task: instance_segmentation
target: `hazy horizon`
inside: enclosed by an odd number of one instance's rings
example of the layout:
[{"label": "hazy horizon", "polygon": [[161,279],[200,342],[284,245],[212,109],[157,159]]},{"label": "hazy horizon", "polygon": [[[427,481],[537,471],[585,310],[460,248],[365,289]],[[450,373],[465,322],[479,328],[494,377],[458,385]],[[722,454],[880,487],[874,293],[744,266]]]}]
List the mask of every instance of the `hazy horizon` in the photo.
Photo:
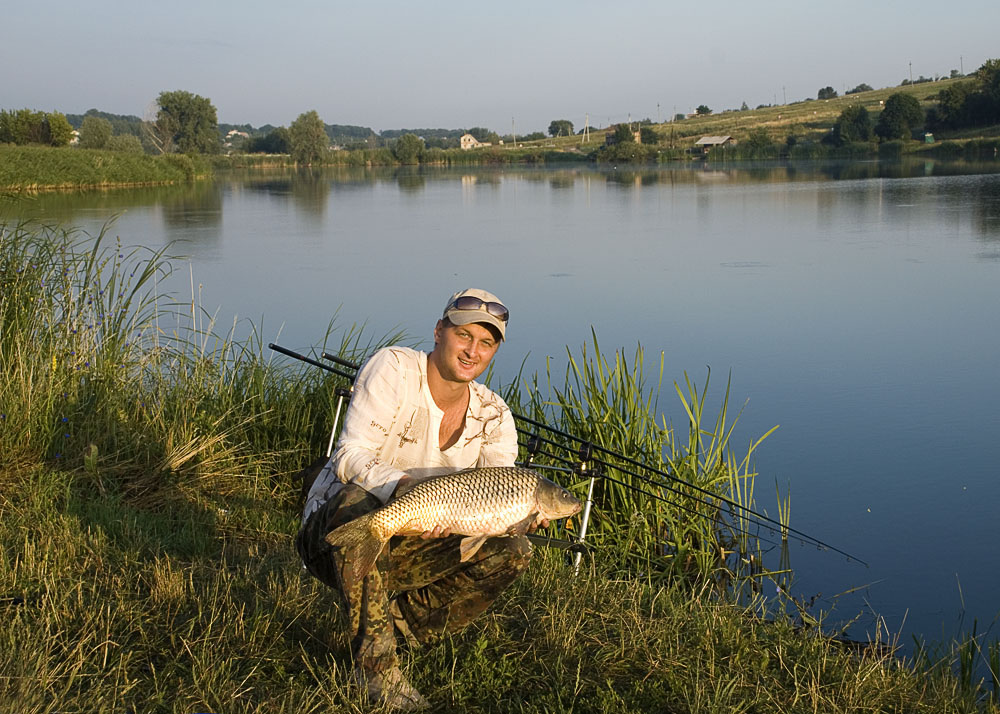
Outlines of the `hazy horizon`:
[{"label": "hazy horizon", "polygon": [[220,123],[287,126],[301,113],[315,109],[325,123],[392,129],[487,127],[501,134],[545,131],[552,119],[568,119],[578,128],[646,118],[661,122],[704,103],[714,111],[814,99],[820,87],[831,86],[841,95],[863,82],[876,88],[897,86],[905,79],[971,72],[1000,53],[994,36],[1000,7],[982,0],[957,0],[943,13],[927,1],[872,4],[850,0],[821,11],[803,11],[801,4],[774,2],[754,6],[727,1],[706,10],[638,0],[613,6],[592,2],[533,4],[518,1],[490,8],[437,0],[418,5],[389,2],[349,6],[297,0],[279,6],[255,1],[206,4],[184,0],[166,6],[140,7],[117,0],[95,0],[86,7],[58,0],[45,4],[20,3],[5,9],[7,36],[0,46],[0,108],[84,113],[90,109],[142,117],[161,91],[185,90],[211,99]]}]

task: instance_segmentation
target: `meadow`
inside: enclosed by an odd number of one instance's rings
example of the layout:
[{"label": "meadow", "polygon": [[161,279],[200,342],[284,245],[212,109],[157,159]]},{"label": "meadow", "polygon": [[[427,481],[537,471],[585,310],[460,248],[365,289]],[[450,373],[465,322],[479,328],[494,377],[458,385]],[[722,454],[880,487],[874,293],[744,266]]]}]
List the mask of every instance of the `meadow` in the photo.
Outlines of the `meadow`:
[{"label": "meadow", "polygon": [[[172,268],[168,255],[55,226],[0,223],[0,612],[0,711],[271,712],[363,711],[360,694],[346,684],[350,652],[338,633],[335,598],[302,571],[292,544],[298,522],[297,471],[325,448],[342,378],[301,363],[280,361],[254,336],[237,341],[192,298],[162,294],[156,286]],[[724,505],[728,500],[754,507],[752,453],[734,453],[727,442],[733,421],[724,398],[717,414],[706,412],[708,384],[663,387],[641,357],[601,352],[595,343],[589,352],[569,357],[564,374],[527,375],[503,389],[514,409],[696,485],[662,500],[636,497],[635,483],[605,481],[579,573],[561,550],[539,548],[527,573],[471,628],[438,646],[405,654],[412,680],[440,711],[681,712],[997,712],[1000,649],[971,638],[922,649],[914,660],[898,656],[894,634],[876,627],[868,642],[845,642],[790,598],[784,611],[764,606],[757,585],[781,583],[782,573],[740,570],[755,546],[742,538]],[[408,340],[405,334],[370,336],[355,326],[331,325],[317,349],[355,361],[379,345]],[[674,392],[684,405],[688,427],[677,434],[659,418],[658,402]],[[582,495],[588,479],[567,472],[560,478]],[[573,528],[551,534],[572,539]]]}]

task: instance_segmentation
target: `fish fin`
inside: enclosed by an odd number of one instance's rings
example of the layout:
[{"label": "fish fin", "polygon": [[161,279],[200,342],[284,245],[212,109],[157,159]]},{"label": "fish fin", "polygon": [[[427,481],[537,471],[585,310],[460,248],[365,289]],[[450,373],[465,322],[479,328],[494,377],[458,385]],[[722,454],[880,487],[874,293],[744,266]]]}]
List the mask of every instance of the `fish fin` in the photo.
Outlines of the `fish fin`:
[{"label": "fish fin", "polygon": [[346,558],[352,561],[354,579],[361,581],[371,569],[382,550],[386,541],[380,539],[372,532],[371,525],[373,514],[369,513],[342,525],[330,532],[324,537],[327,543],[342,550]]},{"label": "fish fin", "polygon": [[524,535],[536,520],[539,512],[533,512],[524,519],[510,526],[506,532],[510,535]]},{"label": "fish fin", "polygon": [[461,562],[466,562],[481,548],[489,536],[485,535],[471,536],[463,538],[460,543]]}]

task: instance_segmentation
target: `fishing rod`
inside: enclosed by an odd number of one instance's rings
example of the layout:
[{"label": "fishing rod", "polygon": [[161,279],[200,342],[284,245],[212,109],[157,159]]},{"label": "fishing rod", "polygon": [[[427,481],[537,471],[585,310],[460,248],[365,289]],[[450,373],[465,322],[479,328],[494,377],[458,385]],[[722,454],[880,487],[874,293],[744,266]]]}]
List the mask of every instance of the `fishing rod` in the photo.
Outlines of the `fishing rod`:
[{"label": "fishing rod", "polygon": [[[838,553],[867,567],[867,562],[823,541],[757,512],[738,502],[690,482],[666,471],[654,467],[532,418],[512,412],[514,418],[562,438],[580,444],[581,450],[588,452],[585,461],[590,459],[593,450],[687,487],[740,511],[744,518],[756,520],[758,525],[774,533],[776,528],[781,532],[794,534],[801,544],[809,544]],[[708,500],[681,492],[673,486],[600,459],[594,459],[599,466],[611,468],[656,487],[693,498],[700,503],[712,505]],[[326,370],[352,381],[356,376],[273,343],[269,343],[269,348],[280,353]],[[594,478],[598,477],[615,482],[633,491],[671,503],[662,497],[608,476],[600,471],[592,475],[590,489],[592,494]],[[568,446],[518,427],[517,432],[572,453],[572,449]],[[324,351],[320,356],[344,367],[357,371],[361,365]],[[570,465],[576,463],[550,454],[548,457]],[[333,433],[331,433],[331,447],[328,451],[328,456],[332,453]],[[683,509],[683,504],[672,504]],[[340,408],[338,403],[338,417]]]},{"label": "fishing rod", "polygon": [[[529,451],[528,466],[541,470],[553,470],[561,472],[580,473],[579,469],[533,463],[531,457],[539,456],[569,465],[577,463],[551,452],[542,451],[538,443],[543,442],[568,451],[569,447],[518,428],[518,433],[530,437],[526,440],[518,443]],[[795,533],[794,539],[801,545],[813,545],[820,549],[833,551],[867,566],[866,562],[841,550],[791,528],[746,509],[752,515],[758,516],[758,520],[751,523],[773,534],[783,531]],[[658,482],[609,462],[596,459],[592,462],[602,467],[616,470],[625,475],[637,478],[653,486],[690,498],[696,502],[711,507],[719,505],[706,498],[685,493],[675,486]],[[668,504],[699,517],[707,517],[704,513],[683,504],[608,475],[599,469],[594,477],[615,483],[631,491]],[[726,525],[735,532],[753,537],[771,545],[778,546],[778,543],[730,522]],[[730,509],[730,515],[735,519],[743,518],[750,522],[750,518],[746,515],[734,513]],[[721,496],[715,495],[715,500],[725,502]],[[681,479],[675,479],[684,484],[691,485]]]},{"label": "fishing rod", "polygon": [[[582,444],[589,444],[592,449],[688,487],[726,504],[731,508],[744,512],[745,516],[770,525],[765,526],[772,530],[775,526],[782,531],[796,535],[801,544],[807,543],[841,554],[847,558],[868,566],[867,562],[859,558],[792,527],[783,524],[765,515],[761,514],[738,502],[690,482],[668,472],[605,448],[573,434],[555,428],[550,425],[515,413],[515,417],[538,428],[544,429],[566,439],[570,439]],[[629,470],[618,465],[602,461],[605,466],[609,466],[652,485],[678,493],[682,493],[670,485]],[[572,451],[569,447],[550,440],[545,441],[568,451]],[[523,433],[528,434],[526,430],[518,429]]]},{"label": "fishing rod", "polygon": [[[702,517],[706,515],[687,505],[673,501],[661,495],[647,491],[639,487],[603,473],[598,473],[596,477],[615,483],[625,488],[653,499],[670,505],[695,516]],[[529,460],[525,465],[536,470],[552,470],[567,473],[581,473],[578,468],[567,468],[535,463]],[[778,542],[768,539],[729,522],[728,526],[735,532],[755,538],[773,546],[781,546]],[[536,450],[535,455],[540,455],[545,458],[560,461],[564,463],[574,463],[555,454]],[[758,523],[757,525],[768,530],[772,534],[777,531],[774,527]],[[709,501],[696,497],[692,497],[695,501],[711,506]],[[796,538],[801,545],[806,545],[805,541]],[[608,465],[612,468],[619,468],[614,465]],[[525,446],[525,442],[519,442],[520,445]],[[667,488],[679,493],[677,489]]]}]

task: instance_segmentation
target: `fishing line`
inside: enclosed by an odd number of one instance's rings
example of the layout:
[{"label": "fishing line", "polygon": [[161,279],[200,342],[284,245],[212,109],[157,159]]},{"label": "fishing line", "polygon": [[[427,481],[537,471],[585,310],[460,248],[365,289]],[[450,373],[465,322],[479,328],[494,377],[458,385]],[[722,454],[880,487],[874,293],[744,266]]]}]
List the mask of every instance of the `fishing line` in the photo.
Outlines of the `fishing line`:
[{"label": "fishing line", "polygon": [[[687,506],[600,472],[595,472],[589,475],[619,484],[629,490],[663,502],[696,516],[706,518],[711,517],[688,506]],[[603,461],[596,461],[602,465],[617,470],[645,481],[651,485],[668,490],[712,508],[718,507],[723,504],[716,504],[698,496],[683,493],[674,487],[656,482]],[[779,542],[767,538],[737,525],[733,522],[727,522],[726,526],[734,531],[776,547],[780,546]],[[542,470],[551,470],[572,473],[579,475],[587,475],[587,471],[581,473],[578,469],[539,464],[532,461],[523,463],[526,467]],[[577,463],[551,453],[535,450],[532,455],[555,460],[571,465]],[[779,534],[779,529],[770,524],[754,521],[749,524],[775,535]],[[802,546],[815,545],[821,549],[828,550],[817,542],[812,541],[808,543],[799,536],[792,539],[796,541]],[[729,511],[730,517],[734,519],[743,518],[749,520],[746,516],[741,516]],[[540,437],[540,441],[545,441],[564,449],[568,448]]]},{"label": "fishing line", "polygon": [[[571,439],[583,445],[588,445],[593,449],[670,480],[687,486],[702,493],[725,502],[732,508],[736,508],[761,521],[772,524],[815,545],[838,553],[867,566],[868,564],[863,560],[807,534],[754,511],[748,507],[724,496],[717,494],[662,470],[652,467],[637,460],[612,451],[578,436],[556,429],[542,422],[521,415],[513,414],[516,418],[567,439]],[[675,490],[668,485],[603,461],[599,462],[640,479],[652,485]],[[556,443],[555,445],[572,453],[572,448]]]},{"label": "fishing line", "polygon": [[[757,526],[768,529],[772,534],[783,530],[795,534],[800,544],[805,545],[806,541],[823,549],[834,551],[867,565],[859,559],[803,533],[719,495],[690,483],[677,477],[672,477],[672,480],[695,489],[710,496],[714,499],[730,506],[736,505],[744,511],[746,515],[740,515],[731,511],[731,516],[735,518],[755,518]],[[717,505],[702,497],[685,493],[674,486],[650,478],[601,459],[594,459],[595,462],[607,468],[611,468],[656,487],[664,489],[712,507]],[[532,456],[540,454],[545,457],[567,464],[573,465],[577,462],[541,450],[530,442],[545,443],[573,453],[571,448],[565,445],[521,428],[517,427],[519,433],[529,438],[527,443],[522,443]],[[628,489],[654,498],[658,497],[631,484],[624,483],[601,474],[601,477],[614,481]],[[634,462],[643,468],[658,473],[664,473],[638,462]],[[542,427],[565,436],[572,436],[542,424]],[[594,447],[600,450],[612,453],[600,447]]]}]

